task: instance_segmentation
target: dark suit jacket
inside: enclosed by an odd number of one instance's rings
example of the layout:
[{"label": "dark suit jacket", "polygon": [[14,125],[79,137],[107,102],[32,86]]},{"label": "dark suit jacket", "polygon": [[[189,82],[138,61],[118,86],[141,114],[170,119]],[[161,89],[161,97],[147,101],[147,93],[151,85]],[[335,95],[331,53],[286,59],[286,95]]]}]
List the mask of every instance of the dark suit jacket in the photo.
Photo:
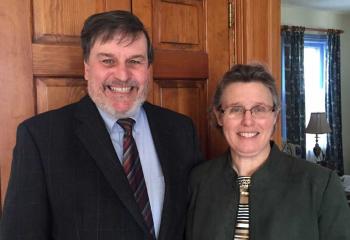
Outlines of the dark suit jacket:
[{"label": "dark suit jacket", "polygon": [[[295,158],[280,151],[274,143],[267,161],[251,176],[251,184],[249,192],[249,210],[250,214],[249,225],[249,240],[350,240],[350,210],[345,199],[345,193],[335,172],[304,160]],[[190,182],[191,203],[188,212],[188,217],[186,233],[186,240],[233,240],[239,198],[239,187],[237,181],[237,175],[231,166],[231,158],[226,154],[216,159],[207,161],[194,169],[191,175]]]},{"label": "dark suit jacket", "polygon": [[[0,240],[28,239],[39,240],[44,239],[81,240],[115,240],[119,239],[136,240],[145,239],[146,227],[123,170],[115,152],[109,135],[95,105],[88,96],[79,102],[60,109],[41,114],[26,121],[18,127],[16,145],[13,158],[12,169],[1,222],[0,235]],[[164,175],[165,185],[165,194],[159,238],[166,240],[183,238],[187,199],[188,175],[190,170],[200,158],[195,130],[192,121],[187,117],[145,102],[143,106],[146,112],[156,149]]]}]

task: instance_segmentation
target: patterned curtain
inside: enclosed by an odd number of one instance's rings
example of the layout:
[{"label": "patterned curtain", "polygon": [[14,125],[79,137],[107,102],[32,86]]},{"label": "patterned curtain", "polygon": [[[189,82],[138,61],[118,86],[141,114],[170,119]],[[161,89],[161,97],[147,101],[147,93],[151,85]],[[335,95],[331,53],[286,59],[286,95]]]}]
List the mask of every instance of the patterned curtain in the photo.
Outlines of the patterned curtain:
[{"label": "patterned curtain", "polygon": [[343,175],[343,161],[342,138],[341,108],[341,93],[340,60],[340,35],[339,31],[333,30],[329,30],[327,34],[328,40],[327,63],[328,75],[328,79],[326,87],[326,113],[332,132],[329,134],[327,134],[327,146],[326,155],[327,163],[330,168],[337,169],[339,175]]},{"label": "patterned curtain", "polygon": [[282,102],[282,116],[282,120],[285,124],[285,140],[289,143],[300,145],[301,149],[301,157],[305,159],[305,100],[304,77],[304,35],[305,27],[288,26],[282,27],[282,47],[283,57],[282,61],[284,65],[284,71],[282,75],[284,78],[284,82],[282,91],[284,91]]}]

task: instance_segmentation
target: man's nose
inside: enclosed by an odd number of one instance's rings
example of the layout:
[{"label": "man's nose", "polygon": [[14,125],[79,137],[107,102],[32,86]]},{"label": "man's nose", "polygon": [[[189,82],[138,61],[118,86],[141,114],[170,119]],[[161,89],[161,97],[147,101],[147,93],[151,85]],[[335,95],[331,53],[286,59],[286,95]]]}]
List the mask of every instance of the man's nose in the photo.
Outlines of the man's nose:
[{"label": "man's nose", "polygon": [[121,63],[117,65],[113,68],[113,74],[115,78],[121,81],[125,81],[129,79],[131,74],[130,70],[126,65],[126,64]]}]

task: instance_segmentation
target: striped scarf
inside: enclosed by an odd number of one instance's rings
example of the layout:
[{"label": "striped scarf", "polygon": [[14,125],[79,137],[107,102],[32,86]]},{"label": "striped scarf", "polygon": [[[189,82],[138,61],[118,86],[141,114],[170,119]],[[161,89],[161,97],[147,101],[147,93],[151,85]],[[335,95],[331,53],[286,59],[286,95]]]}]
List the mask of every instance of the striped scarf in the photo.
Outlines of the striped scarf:
[{"label": "striped scarf", "polygon": [[240,189],[240,199],[238,207],[238,211],[237,216],[235,229],[234,240],[248,240],[249,238],[249,195],[250,177],[246,177],[240,176],[237,179]]}]

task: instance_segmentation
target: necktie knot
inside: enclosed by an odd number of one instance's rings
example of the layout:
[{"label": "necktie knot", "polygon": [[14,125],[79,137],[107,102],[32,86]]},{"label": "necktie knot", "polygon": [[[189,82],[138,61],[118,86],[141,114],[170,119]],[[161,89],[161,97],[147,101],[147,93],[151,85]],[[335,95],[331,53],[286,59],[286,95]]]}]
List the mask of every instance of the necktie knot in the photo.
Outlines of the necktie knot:
[{"label": "necktie knot", "polygon": [[135,122],[136,121],[131,118],[126,118],[122,119],[119,119],[117,122],[123,129],[127,135],[131,135],[132,131],[132,128],[135,123]]}]

